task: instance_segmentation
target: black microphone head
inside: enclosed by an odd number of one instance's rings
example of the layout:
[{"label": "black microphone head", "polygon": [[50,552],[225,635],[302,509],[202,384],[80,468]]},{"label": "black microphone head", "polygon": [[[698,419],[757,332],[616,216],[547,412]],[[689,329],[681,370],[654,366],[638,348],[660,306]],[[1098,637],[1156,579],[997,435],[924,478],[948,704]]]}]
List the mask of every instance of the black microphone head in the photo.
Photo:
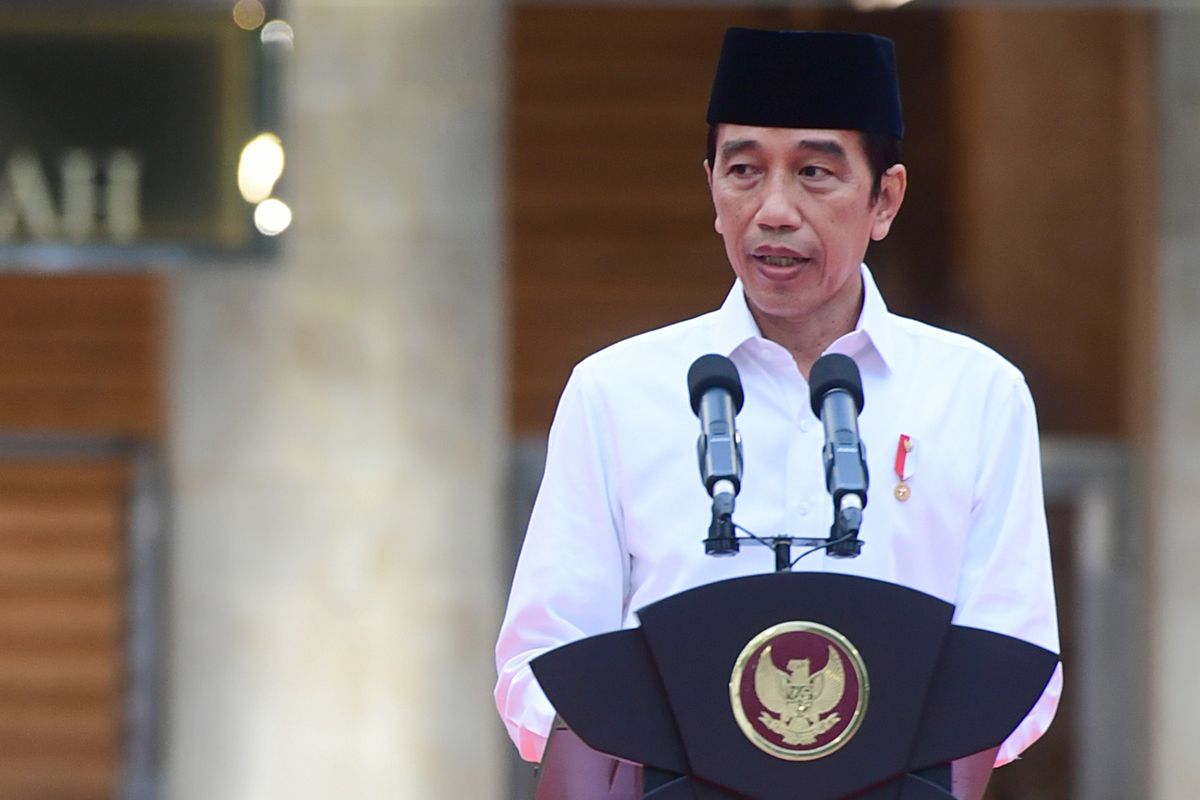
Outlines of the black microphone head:
[{"label": "black microphone head", "polygon": [[733,401],[735,414],[741,411],[744,401],[744,396],[739,374],[733,362],[727,357],[715,354],[708,354],[700,357],[690,367],[687,378],[691,404],[694,413],[698,414],[702,397],[709,389],[720,388],[729,392]]},{"label": "black microphone head", "polygon": [[821,406],[825,396],[830,390],[841,389],[849,393],[860,414],[864,406],[864,399],[860,372],[854,360],[843,354],[832,353],[823,356],[816,361],[812,368],[809,376],[811,405],[815,416],[821,418]]}]

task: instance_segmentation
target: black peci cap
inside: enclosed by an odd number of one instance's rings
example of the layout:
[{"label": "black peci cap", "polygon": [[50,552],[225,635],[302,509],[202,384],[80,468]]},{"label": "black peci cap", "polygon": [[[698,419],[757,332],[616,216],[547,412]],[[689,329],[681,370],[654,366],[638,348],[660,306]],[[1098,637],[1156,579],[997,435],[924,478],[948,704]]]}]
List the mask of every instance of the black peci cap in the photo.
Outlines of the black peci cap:
[{"label": "black peci cap", "polygon": [[903,139],[904,129],[893,41],[871,34],[765,30],[730,28],[725,34],[706,116],[708,124],[730,123],[764,127],[842,129],[884,134]]}]

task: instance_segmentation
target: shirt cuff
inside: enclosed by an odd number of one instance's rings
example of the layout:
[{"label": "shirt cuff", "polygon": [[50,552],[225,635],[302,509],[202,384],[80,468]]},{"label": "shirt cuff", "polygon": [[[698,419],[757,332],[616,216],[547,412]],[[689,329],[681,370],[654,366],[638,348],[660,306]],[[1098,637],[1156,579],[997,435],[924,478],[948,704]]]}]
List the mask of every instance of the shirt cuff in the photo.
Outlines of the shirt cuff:
[{"label": "shirt cuff", "polygon": [[1059,662],[1042,695],[1029,713],[1003,743],[997,754],[995,766],[998,767],[1017,759],[1019,755],[1045,733],[1055,716],[1061,695],[1063,682],[1062,664]]}]

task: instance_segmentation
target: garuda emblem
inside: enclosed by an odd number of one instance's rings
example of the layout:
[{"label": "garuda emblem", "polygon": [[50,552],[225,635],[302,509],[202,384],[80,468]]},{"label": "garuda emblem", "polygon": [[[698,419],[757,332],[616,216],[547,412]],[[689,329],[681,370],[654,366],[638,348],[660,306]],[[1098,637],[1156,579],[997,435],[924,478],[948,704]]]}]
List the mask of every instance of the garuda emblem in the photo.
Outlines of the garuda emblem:
[{"label": "garuda emblem", "polygon": [[733,713],[741,730],[755,746],[775,757],[797,761],[819,759],[839,749],[856,733],[866,709],[869,687],[865,663],[854,645],[839,632],[819,623],[795,621],[778,624],[754,637],[739,654],[730,680],[730,694]]},{"label": "garuda emblem", "polygon": [[810,673],[810,658],[789,659],[786,670],[779,669],[772,660],[772,648],[769,644],[759,656],[755,676],[755,688],[759,700],[766,710],[760,714],[759,721],[770,730],[780,735],[786,745],[810,745],[842,720],[834,710],[841,702],[845,692],[845,668],[841,658],[833,647],[829,646],[826,666],[815,673]]}]

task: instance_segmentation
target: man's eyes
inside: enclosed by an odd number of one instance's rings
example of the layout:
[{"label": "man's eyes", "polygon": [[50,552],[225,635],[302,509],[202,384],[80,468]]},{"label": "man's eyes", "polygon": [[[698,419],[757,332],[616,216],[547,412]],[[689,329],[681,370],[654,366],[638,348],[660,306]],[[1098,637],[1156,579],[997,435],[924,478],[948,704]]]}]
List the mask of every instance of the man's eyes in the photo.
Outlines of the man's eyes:
[{"label": "man's eyes", "polygon": [[[736,163],[729,166],[727,170],[728,174],[737,177],[753,177],[761,174],[764,170],[757,165],[746,163]],[[833,171],[826,167],[817,165],[806,165],[798,168],[796,174],[803,178],[814,179],[820,179],[833,175]]]},{"label": "man's eyes", "polygon": [[757,174],[762,171],[755,165],[744,163],[735,163],[730,166],[728,172],[732,175],[739,177],[749,177]]},{"label": "man's eyes", "polygon": [[832,171],[824,167],[815,165],[806,165],[799,170],[800,177],[809,178],[822,178],[832,175]]}]

